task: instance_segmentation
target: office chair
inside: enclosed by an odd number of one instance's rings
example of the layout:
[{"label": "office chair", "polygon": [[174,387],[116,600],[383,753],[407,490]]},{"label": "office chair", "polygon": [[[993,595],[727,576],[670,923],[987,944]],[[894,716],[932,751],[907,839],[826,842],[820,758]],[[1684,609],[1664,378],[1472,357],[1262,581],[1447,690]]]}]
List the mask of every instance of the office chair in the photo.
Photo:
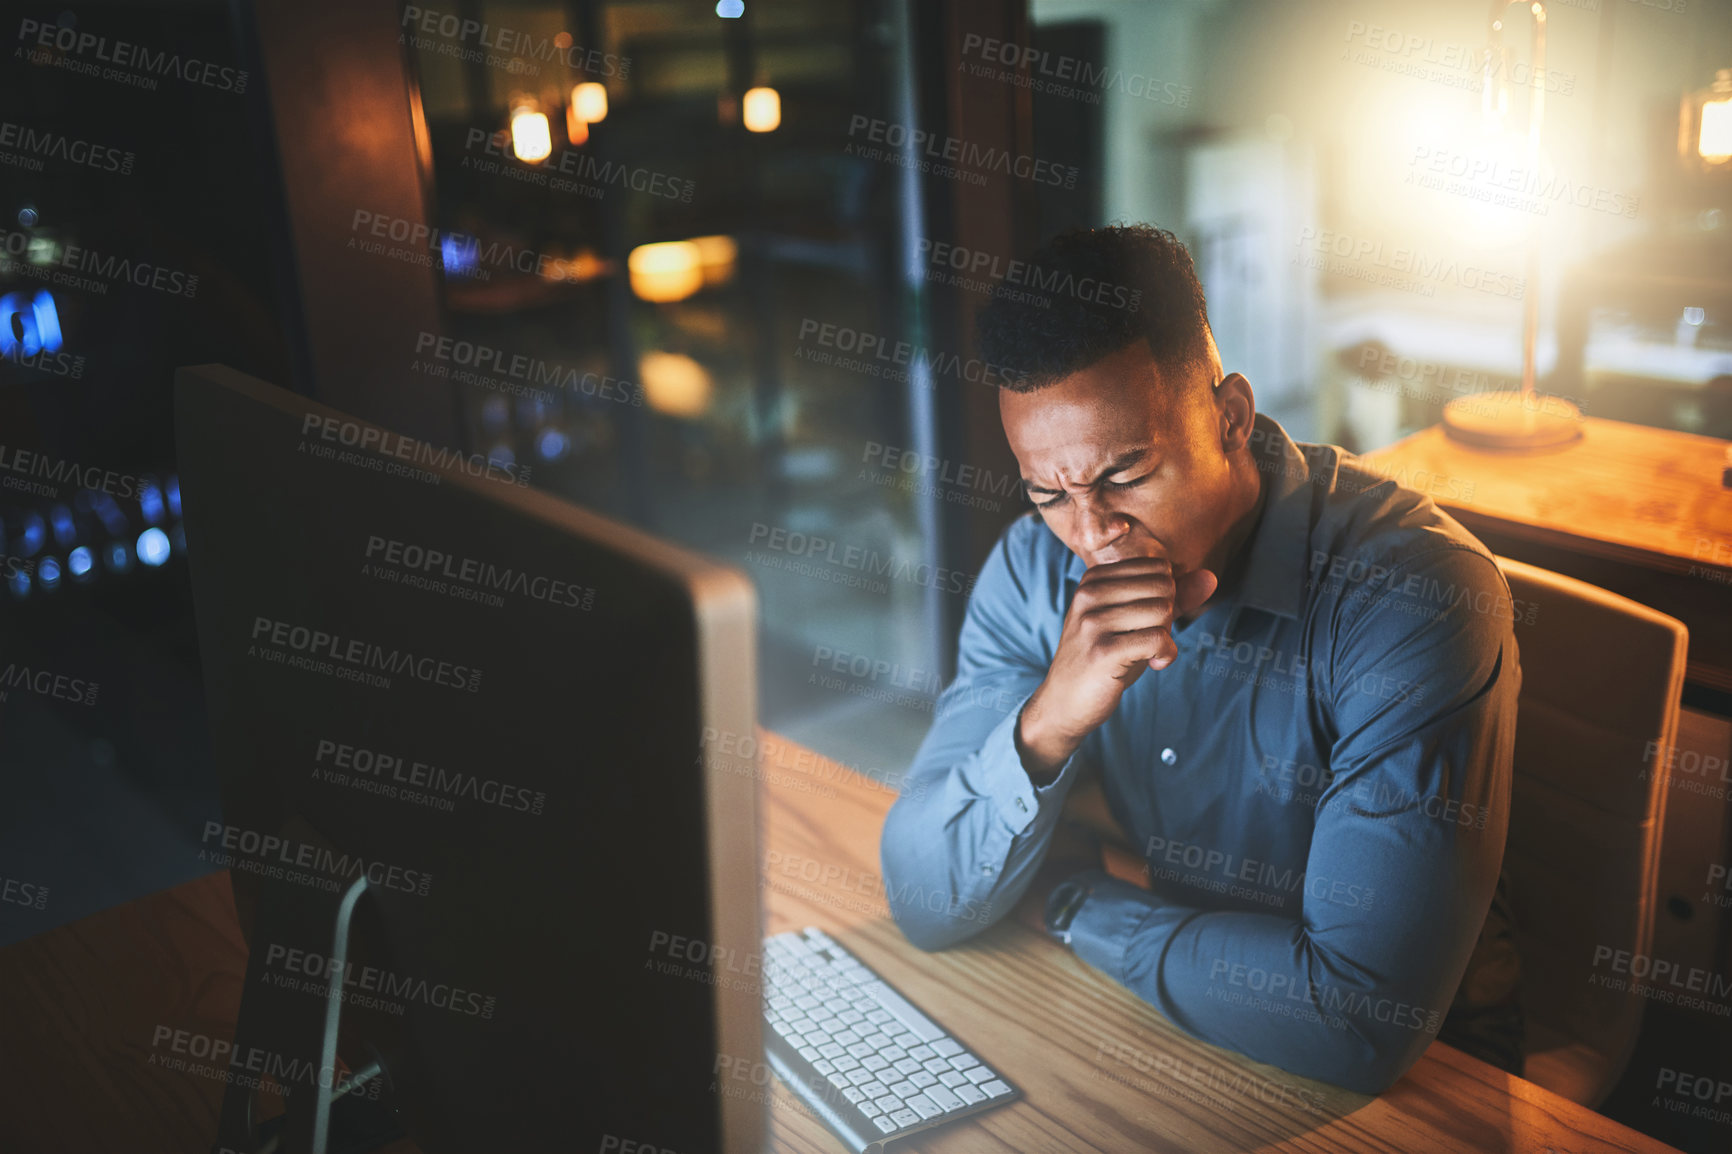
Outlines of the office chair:
[{"label": "office chair", "polygon": [[[1592,1109],[1604,1101],[1626,1066],[1640,1028],[1644,998],[1589,982],[1592,977],[1619,978],[1607,960],[1618,951],[1644,955],[1650,950],[1664,815],[1663,760],[1653,755],[1675,742],[1688,636],[1685,626],[1672,617],[1582,581],[1502,557],[1497,561],[1522,612],[1514,624],[1523,674],[1513,764],[1512,810],[1504,863],[1521,962],[1527,1024],[1526,1079]],[[1096,775],[1088,773],[1066,798],[1065,817],[1128,856],[1137,853],[1111,815]]]},{"label": "office chair", "polygon": [[1664,613],[1570,577],[1502,557],[1497,561],[1524,611],[1514,624],[1523,672],[1515,743],[1512,809],[1504,862],[1522,964],[1527,1023],[1526,1078],[1589,1108],[1598,1108],[1619,1080],[1637,1040],[1646,999],[1629,989],[1616,990],[1592,979],[1631,978],[1614,972],[1605,950],[1645,956],[1651,947],[1666,799],[1665,757],[1676,739],[1688,638],[1686,626]]}]

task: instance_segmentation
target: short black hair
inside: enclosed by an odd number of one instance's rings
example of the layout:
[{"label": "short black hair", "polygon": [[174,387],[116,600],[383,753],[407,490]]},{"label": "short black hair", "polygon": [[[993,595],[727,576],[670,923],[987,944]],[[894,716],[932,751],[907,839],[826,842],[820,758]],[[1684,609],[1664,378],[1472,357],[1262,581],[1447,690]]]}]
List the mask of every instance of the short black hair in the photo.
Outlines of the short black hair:
[{"label": "short black hair", "polygon": [[982,360],[1002,367],[1003,388],[1022,393],[1045,387],[1145,338],[1158,364],[1189,367],[1209,361],[1205,296],[1186,247],[1169,231],[1141,224],[1075,230],[1060,234],[1005,278],[976,319],[977,346]]}]

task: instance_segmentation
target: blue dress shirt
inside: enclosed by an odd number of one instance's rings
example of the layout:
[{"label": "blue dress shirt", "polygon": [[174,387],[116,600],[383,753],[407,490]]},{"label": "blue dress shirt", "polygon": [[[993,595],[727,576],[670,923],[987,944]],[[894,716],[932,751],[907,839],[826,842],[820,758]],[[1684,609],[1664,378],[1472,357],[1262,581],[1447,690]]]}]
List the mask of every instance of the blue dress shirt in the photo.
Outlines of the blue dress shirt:
[{"label": "blue dress shirt", "polygon": [[[1506,835],[1520,670],[1512,618],[1535,610],[1516,601],[1489,551],[1423,493],[1375,475],[1338,446],[1294,443],[1273,419],[1256,416],[1252,442],[1265,496],[1261,515],[1215,594],[1192,619],[1171,629],[1180,655],[1167,669],[1146,671],[1047,786],[1033,785],[1013,739],[1021,705],[1046,677],[1083,565],[1031,511],[1007,528],[980,571],[961,630],[957,677],[946,690],[881,836],[882,868],[894,918],[913,944],[934,950],[970,937],[1010,911],[1042,863],[1065,797],[1084,773],[1098,773],[1111,811],[1147,861],[1151,891],[1102,875],[1070,926],[1075,953],[1144,999],[1187,1033],[1297,1073],[1373,1094],[1395,1082],[1435,1036],[1461,982],[1497,887]],[[1406,478],[1435,491],[1450,478]]]}]

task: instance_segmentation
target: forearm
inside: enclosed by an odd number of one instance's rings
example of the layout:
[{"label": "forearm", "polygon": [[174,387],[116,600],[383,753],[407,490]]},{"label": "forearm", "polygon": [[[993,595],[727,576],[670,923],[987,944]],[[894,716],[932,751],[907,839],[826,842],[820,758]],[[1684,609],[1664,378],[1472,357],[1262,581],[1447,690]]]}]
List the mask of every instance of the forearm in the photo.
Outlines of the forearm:
[{"label": "forearm", "polygon": [[1390,967],[1399,978],[1380,976],[1312,937],[1300,922],[1280,915],[1232,911],[1205,911],[1166,902],[1125,883],[1110,880],[1100,884],[1071,925],[1072,947],[1080,957],[1121,983],[1191,1035],[1290,1071],[1364,1093],[1381,1093],[1414,1063],[1435,1035],[1450,1001],[1449,979],[1437,980],[1432,966]]},{"label": "forearm", "polygon": [[1020,898],[1045,857],[1066,796],[1081,767],[1077,756],[1068,757],[1044,785],[1035,785],[1014,742],[1018,711],[1013,710],[991,730],[978,749],[950,764],[917,764],[905,789],[887,817],[881,840],[881,864],[892,915],[909,940],[924,949],[942,948],[976,934],[1008,912]]}]

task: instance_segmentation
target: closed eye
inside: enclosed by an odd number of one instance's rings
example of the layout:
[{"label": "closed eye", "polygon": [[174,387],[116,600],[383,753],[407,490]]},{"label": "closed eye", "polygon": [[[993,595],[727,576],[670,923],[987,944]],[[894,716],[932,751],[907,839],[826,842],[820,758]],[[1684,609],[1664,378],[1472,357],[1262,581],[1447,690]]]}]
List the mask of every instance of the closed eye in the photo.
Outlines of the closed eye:
[{"label": "closed eye", "polygon": [[[1154,474],[1150,473],[1136,478],[1124,481],[1113,481],[1109,480],[1100,482],[1105,488],[1117,491],[1132,489],[1146,482]],[[1046,501],[1033,501],[1034,507],[1040,509],[1056,506],[1067,500],[1067,494],[1060,493]]]}]

